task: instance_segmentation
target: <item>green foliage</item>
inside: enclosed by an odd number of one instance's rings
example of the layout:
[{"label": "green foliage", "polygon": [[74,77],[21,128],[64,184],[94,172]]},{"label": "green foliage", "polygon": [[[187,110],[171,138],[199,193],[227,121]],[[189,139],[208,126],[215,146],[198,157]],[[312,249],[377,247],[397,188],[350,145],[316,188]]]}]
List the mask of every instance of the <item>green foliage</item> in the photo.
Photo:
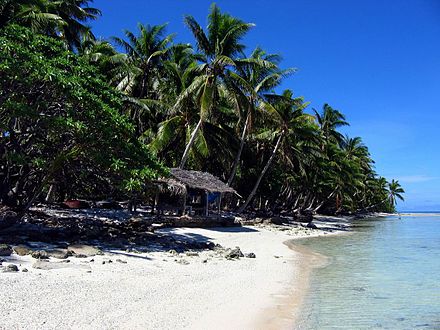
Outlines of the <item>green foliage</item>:
[{"label": "green foliage", "polygon": [[38,196],[50,184],[56,184],[64,197],[103,195],[120,192],[124,189],[131,191],[138,190],[142,187],[142,183],[167,172],[163,166],[155,160],[145,145],[135,138],[133,126],[125,116],[121,115],[122,97],[103,80],[96,70],[76,55],[66,50],[61,43],[51,38],[33,34],[30,30],[16,26],[10,26],[0,32],[0,137],[0,178],[2,189],[0,196],[2,201],[24,205]]},{"label": "green foliage", "polygon": [[[309,112],[303,97],[294,97],[291,91],[277,91],[284,79],[294,73],[295,69],[281,69],[281,56],[267,53],[259,46],[248,55],[243,39],[254,25],[224,13],[214,3],[210,8],[207,27],[203,29],[193,16],[184,16],[184,22],[193,35],[195,44],[173,44],[174,34],[166,34],[166,25],[138,24],[138,32],[125,31],[125,38],[113,38],[112,42],[124,50],[120,54],[109,41],[95,39],[84,23],[99,16],[99,10],[88,7],[88,0],[1,0],[0,7],[0,80],[2,87],[0,94],[0,198],[3,202],[30,203],[43,191],[55,187],[59,198],[74,197],[116,196],[141,191],[145,182],[167,172],[155,157],[168,166],[178,166],[211,172],[230,184],[247,200],[242,209],[273,212],[309,212],[340,213],[370,211],[394,211],[397,199],[403,200],[404,191],[397,181],[388,182],[374,172],[374,162],[362,138],[344,136],[339,129],[349,124],[342,112],[325,103],[321,111]],[[14,22],[51,38],[35,35],[28,30],[16,26],[4,27]],[[231,201],[228,206],[235,209],[238,203]]]}]

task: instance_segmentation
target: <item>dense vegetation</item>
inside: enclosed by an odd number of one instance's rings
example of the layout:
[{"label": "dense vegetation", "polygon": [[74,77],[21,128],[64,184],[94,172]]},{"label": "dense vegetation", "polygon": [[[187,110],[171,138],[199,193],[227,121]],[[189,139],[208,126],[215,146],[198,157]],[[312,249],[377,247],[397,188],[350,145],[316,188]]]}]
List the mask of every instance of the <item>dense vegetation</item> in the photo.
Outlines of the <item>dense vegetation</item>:
[{"label": "dense vegetation", "polygon": [[308,102],[287,90],[279,92],[283,81],[294,73],[294,69],[280,68],[281,58],[276,54],[269,54],[259,47],[249,53],[242,41],[253,25],[221,12],[215,4],[211,6],[206,30],[192,16],[186,16],[183,20],[194,36],[196,45],[173,43],[174,34],[166,35],[166,25],[154,26],[139,24],[137,31],[125,31],[125,37],[108,41],[96,40],[91,30],[84,24],[100,15],[100,10],[90,7],[88,0],[0,0],[0,203],[25,208],[37,200],[62,200],[66,198],[118,198],[141,192],[146,182],[167,173],[166,167],[177,167],[211,172],[233,186],[244,197],[238,204],[230,199],[225,205],[241,212],[250,209],[275,212],[328,212],[393,211],[397,199],[402,199],[403,190],[397,181],[388,182],[374,172],[374,163],[360,137],[346,137],[338,130],[348,123],[342,113],[326,104],[319,110],[308,110]]}]

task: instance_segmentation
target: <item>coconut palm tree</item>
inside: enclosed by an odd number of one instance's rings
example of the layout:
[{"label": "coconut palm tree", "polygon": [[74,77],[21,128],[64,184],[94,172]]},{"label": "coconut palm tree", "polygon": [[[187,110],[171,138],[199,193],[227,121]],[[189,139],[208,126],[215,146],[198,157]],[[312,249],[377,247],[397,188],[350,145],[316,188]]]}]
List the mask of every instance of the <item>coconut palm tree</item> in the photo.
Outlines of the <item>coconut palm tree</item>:
[{"label": "coconut palm tree", "polygon": [[397,199],[404,201],[404,199],[402,195],[405,191],[404,190],[401,186],[397,180],[392,179],[392,181],[388,183],[388,196],[390,204],[391,204],[394,208],[397,203]]},{"label": "coconut palm tree", "polygon": [[236,60],[236,72],[230,72],[226,81],[229,88],[233,90],[233,94],[236,101],[240,122],[244,122],[240,136],[240,145],[231,170],[228,181],[228,185],[231,185],[236,174],[247,135],[251,130],[255,116],[255,110],[259,101],[264,100],[264,94],[273,91],[275,87],[279,86],[283,78],[284,78],[295,72],[294,68],[282,70],[278,67],[281,57],[276,54],[268,54],[258,46],[248,58]]},{"label": "coconut palm tree", "polygon": [[292,134],[295,135],[303,135],[305,131],[309,130],[313,123],[314,118],[310,115],[304,113],[303,111],[308,104],[301,97],[293,98],[293,93],[289,90],[285,90],[282,95],[267,95],[266,97],[269,101],[261,103],[261,108],[263,109],[271,116],[273,127],[265,130],[260,134],[260,137],[269,137],[276,140],[275,144],[269,158],[256,181],[254,187],[243,205],[238,210],[239,213],[243,212],[255,196],[262,179],[267,171],[270,167],[282,144],[285,137]]},{"label": "coconut palm tree", "polygon": [[69,49],[74,50],[80,47],[82,39],[94,39],[90,27],[85,24],[91,20],[96,20],[101,14],[100,10],[88,6],[94,0],[4,0],[0,6],[0,27],[10,23],[17,23],[24,26],[30,27],[33,31],[51,36],[56,37],[64,41]]},{"label": "coconut palm tree", "polygon": [[166,29],[166,24],[151,26],[138,23],[138,35],[128,30],[124,31],[126,40],[115,36],[112,39],[115,44],[123,48],[126,54],[125,61],[112,72],[113,76],[112,82],[116,85],[116,88],[124,93],[127,97],[127,114],[135,124],[137,133],[140,136],[156,122],[153,112],[149,105],[152,101],[159,99],[159,92],[158,87],[164,71],[164,62],[168,57],[174,34],[165,35]]},{"label": "coconut palm tree", "polygon": [[181,159],[180,168],[184,168],[188,158],[190,150],[195,142],[198,131],[202,129],[203,123],[207,121],[212,117],[214,108],[218,106],[218,102],[221,94],[220,87],[223,84],[225,76],[229,73],[229,69],[236,66],[236,58],[243,53],[245,46],[240,43],[242,39],[254,24],[244,22],[227,14],[221,12],[217,5],[213,4],[208,15],[208,25],[206,33],[203,29],[192,16],[185,16],[184,21],[195,37],[198,49],[201,52],[202,60],[199,66],[200,76],[181,95],[177,101],[176,106],[192,95],[196,94],[199,101],[200,113],[200,119],[191,134]]},{"label": "coconut palm tree", "polygon": [[[323,109],[321,113],[314,109],[313,110],[322,133],[323,139],[325,145],[330,142],[337,143],[341,143],[343,139],[343,135],[336,129],[342,126],[349,126],[348,122],[345,120],[345,116],[340,112],[327,104],[324,104]],[[323,149],[325,148],[323,144]]]}]

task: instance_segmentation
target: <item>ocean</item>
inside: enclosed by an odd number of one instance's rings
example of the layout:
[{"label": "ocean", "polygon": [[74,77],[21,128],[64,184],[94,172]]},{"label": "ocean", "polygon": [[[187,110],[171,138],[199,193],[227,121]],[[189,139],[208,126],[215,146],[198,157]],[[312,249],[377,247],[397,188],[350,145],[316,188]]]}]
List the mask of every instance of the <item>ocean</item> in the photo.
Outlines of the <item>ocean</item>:
[{"label": "ocean", "polygon": [[313,252],[321,254],[326,261],[322,267],[316,268],[311,273],[309,289],[301,309],[297,329],[440,329],[440,214],[415,214],[354,221],[353,232],[348,234],[293,241],[295,245],[302,245]]}]

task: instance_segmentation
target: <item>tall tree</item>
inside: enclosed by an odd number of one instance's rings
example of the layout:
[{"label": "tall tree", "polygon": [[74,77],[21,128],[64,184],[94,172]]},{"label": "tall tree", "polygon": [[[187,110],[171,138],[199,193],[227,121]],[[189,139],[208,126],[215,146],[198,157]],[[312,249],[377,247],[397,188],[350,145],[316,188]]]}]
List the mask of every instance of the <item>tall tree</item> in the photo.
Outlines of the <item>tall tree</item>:
[{"label": "tall tree", "polygon": [[196,40],[197,46],[203,57],[202,63],[199,68],[201,74],[197,80],[183,93],[177,104],[194,92],[198,95],[200,107],[200,118],[192,133],[184,151],[179,168],[184,168],[186,163],[191,149],[196,140],[198,131],[203,128],[203,123],[213,116],[213,111],[217,105],[220,93],[219,89],[229,68],[236,66],[235,58],[242,53],[245,47],[240,43],[242,39],[254,24],[244,22],[227,14],[221,12],[217,5],[213,4],[208,17],[207,34],[192,16],[185,16],[185,22],[193,34]]},{"label": "tall tree", "polygon": [[283,78],[293,73],[295,69],[280,70],[278,65],[282,57],[276,54],[268,54],[258,46],[248,58],[236,60],[237,64],[235,72],[231,72],[227,81],[228,86],[233,90],[233,94],[236,101],[240,122],[244,122],[240,136],[240,145],[233,164],[227,184],[231,185],[236,174],[245,142],[246,137],[252,127],[255,115],[255,109],[258,103],[264,99],[264,94],[273,91],[275,87],[279,86]]},{"label": "tall tree", "polygon": [[285,90],[281,96],[277,95],[271,95],[269,98],[269,102],[263,102],[262,106],[272,117],[273,123],[273,127],[268,129],[262,133],[262,135],[271,136],[276,139],[276,141],[270,156],[260,174],[251,192],[243,205],[238,210],[239,213],[243,212],[252,200],[256,193],[263,177],[269,168],[277,153],[282,144],[284,138],[290,134],[298,134],[303,131],[305,127],[310,126],[313,122],[313,117],[303,112],[303,111],[308,104],[303,102],[303,98],[293,98],[293,93],[289,90]]}]

